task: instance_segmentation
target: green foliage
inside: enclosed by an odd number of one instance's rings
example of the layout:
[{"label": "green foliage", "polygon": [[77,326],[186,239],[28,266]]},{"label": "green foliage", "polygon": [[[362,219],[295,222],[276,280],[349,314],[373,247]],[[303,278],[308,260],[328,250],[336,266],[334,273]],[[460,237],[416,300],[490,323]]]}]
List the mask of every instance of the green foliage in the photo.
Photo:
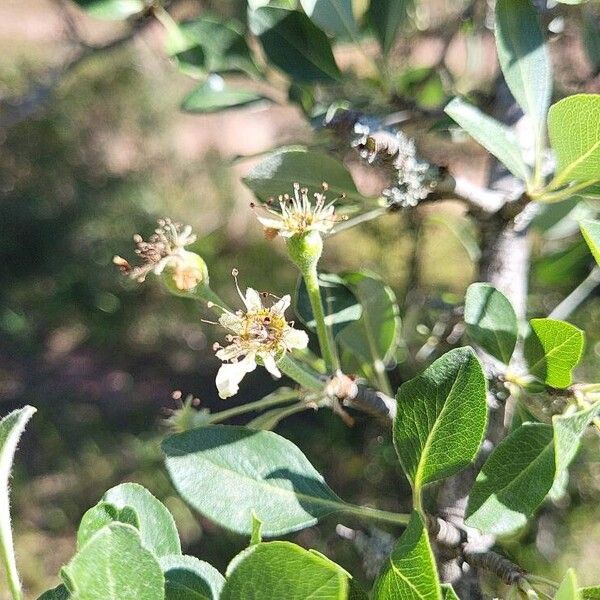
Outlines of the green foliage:
[{"label": "green foliage", "polygon": [[212,75],[202,84],[194,90],[183,100],[182,105],[183,110],[190,112],[207,113],[224,110],[230,108],[236,108],[265,100],[265,97],[255,92],[231,87],[218,75]]},{"label": "green foliage", "polygon": [[329,155],[315,151],[310,151],[304,147],[291,147],[277,150],[269,154],[243,178],[244,182],[260,200],[265,201],[283,194],[293,194],[293,183],[299,183],[313,191],[318,191],[325,181],[328,186],[328,196],[330,200],[342,195],[351,201],[363,202],[364,198],[358,193],[352,177],[346,168],[337,160]]},{"label": "green foliage", "polygon": [[394,291],[388,286],[376,275],[370,272],[352,272],[343,274],[343,280],[350,288],[362,307],[362,313],[359,319],[346,325],[337,335],[337,341],[364,365],[372,365],[376,368],[382,369],[392,358],[397,348],[399,335],[400,323],[399,312]]},{"label": "green foliage", "polygon": [[526,338],[524,353],[529,366],[529,373],[549,385],[558,388],[567,388],[572,382],[572,371],[579,364],[583,352],[585,339],[583,331],[567,322],[551,319],[532,319],[530,323],[531,327],[531,334]]},{"label": "green foliage", "polygon": [[414,0],[370,0],[369,7],[367,13],[367,18],[373,29],[376,35],[384,54],[388,54],[392,47],[397,36],[399,30],[408,17],[408,10],[414,5]]},{"label": "green foliage", "polygon": [[134,511],[137,519],[142,545],[158,557],[171,554],[181,554],[181,548],[178,533],[173,517],[166,507],[141,485],[134,483],[123,483],[107,491],[103,497],[104,501],[114,506],[119,510],[123,511],[128,508]]},{"label": "green foliage", "polygon": [[507,83],[513,95],[525,113],[530,116],[537,136],[541,136],[544,126],[550,102],[552,86],[552,75],[551,64],[541,28],[538,14],[530,0],[498,0],[496,7],[496,43],[501,68]]},{"label": "green foliage", "polygon": [[503,163],[515,176],[524,181],[528,181],[530,177],[530,170],[525,162],[513,131],[499,122],[483,113],[478,109],[459,98],[455,98],[445,107],[445,112],[474,138],[478,142]]},{"label": "green foliage", "polygon": [[89,509],[82,517],[77,534],[77,548],[81,549],[95,533],[107,525],[113,522],[119,522],[131,525],[139,529],[139,524],[136,512],[129,507],[120,510],[106,502],[100,501],[97,505]]},{"label": "green foliage", "polygon": [[475,283],[468,287],[465,299],[464,319],[466,324],[466,331],[470,338],[487,352],[505,364],[509,363],[516,345],[518,334],[518,324],[516,315],[513,307],[509,300],[498,290],[488,283]]},{"label": "green foliage", "polygon": [[600,94],[577,94],[566,98],[558,102],[551,107],[548,117],[548,131],[551,144],[557,158],[556,174],[550,186],[556,188],[574,181],[579,183],[586,182],[591,186],[600,181]]},{"label": "green foliage", "polygon": [[296,81],[303,82],[333,82],[339,79],[340,73],[335,61],[329,40],[323,31],[313,24],[309,17],[299,11],[271,6],[266,6],[249,12],[249,25],[252,33],[258,37],[269,61]]},{"label": "green foliage", "polygon": [[456,593],[450,584],[442,584],[442,600],[460,600]]},{"label": "green foliage", "polygon": [[223,576],[211,565],[192,556],[178,555],[166,555],[159,558],[159,562],[165,576],[165,600],[218,600],[220,596],[225,580]]},{"label": "green foliage", "polygon": [[43,593],[37,600],[69,600],[70,596],[68,589],[63,584],[60,585]]},{"label": "green foliage", "polygon": [[598,265],[600,265],[600,221],[585,220],[580,223],[581,232],[588,246]]},{"label": "green foliage", "polygon": [[354,18],[351,0],[300,0],[300,4],[305,12],[318,27],[329,33],[345,36],[355,37],[358,32],[357,25]]},{"label": "green foliage", "polygon": [[569,569],[561,583],[554,597],[555,600],[581,600],[582,597],[578,589],[576,575],[574,569]]},{"label": "green foliage", "polygon": [[[349,324],[358,321],[363,313],[363,308],[343,278],[337,275],[320,273],[318,277],[319,283],[319,288],[326,316],[326,323],[332,328],[335,335],[346,329]],[[316,323],[312,310],[305,282],[303,277],[299,277],[294,298],[294,310],[304,325],[312,331],[316,331]]]},{"label": "green foliage", "polygon": [[143,0],[75,0],[75,2],[87,11],[91,15],[99,19],[114,20],[124,20],[143,11],[145,7]]},{"label": "green foliage", "polygon": [[61,574],[71,595],[78,600],[164,600],[164,576],[157,560],[152,553],[143,547],[137,530],[129,525],[118,523],[111,523],[97,532],[62,570]]},{"label": "green foliage", "polygon": [[470,347],[453,349],[438,359],[420,375],[402,385],[397,392],[397,413],[394,425],[394,442],[399,459],[417,494],[428,483],[454,474],[469,464],[476,455],[484,435],[487,420],[486,383],[480,363]]},{"label": "green foliage", "polygon": [[438,577],[435,559],[429,541],[427,531],[421,518],[418,513],[414,512],[407,528],[399,540],[383,570],[375,583],[373,595],[374,600],[441,600],[448,596],[443,596]]},{"label": "green foliage", "polygon": [[306,550],[289,542],[277,541],[256,544],[248,548],[232,560],[227,570],[226,582],[219,600],[277,600],[284,598],[291,600],[303,600],[314,597],[329,600],[347,600],[350,575],[343,569],[316,551]]},{"label": "green foliage", "polygon": [[525,423],[500,442],[481,469],[471,492],[467,512],[467,524],[488,533],[499,535],[510,533],[523,526],[550,491],[555,482],[563,478],[566,470],[576,454],[582,435],[592,420],[600,412],[600,402],[587,409],[563,415],[555,415],[552,420],[553,426],[540,423]]},{"label": "green foliage", "polygon": [[0,559],[8,581],[8,588],[15,599],[19,598],[21,588],[17,570],[10,519],[9,500],[9,478],[17,445],[27,423],[36,410],[33,406],[26,406],[9,414],[0,421]]},{"label": "green foliage", "polygon": [[591,587],[579,588],[579,594],[583,600],[596,600],[600,599],[600,586],[593,586]]},{"label": "green foliage", "polygon": [[234,73],[241,72],[253,77],[258,75],[259,71],[245,38],[243,30],[240,24],[233,20],[225,20],[216,15],[205,14],[179,26],[180,36],[186,43],[174,46],[176,60],[180,69],[184,72],[193,75],[203,75],[207,73]]},{"label": "green foliage", "polygon": [[498,535],[512,532],[525,524],[528,518],[543,501],[553,484],[555,470],[553,446],[553,431],[551,426],[539,423],[525,423],[499,443],[482,468],[471,491],[467,511],[467,524],[480,530]]},{"label": "green foliage", "polygon": [[[294,444],[271,432],[250,430],[240,427],[214,425],[169,437],[163,443],[167,469],[177,490],[186,501],[203,515],[228,529],[248,535],[252,534],[252,520],[253,512],[263,523],[263,536],[276,536],[314,525],[321,517],[343,508],[343,502],[326,484],[322,477]],[[224,497],[230,498],[228,502],[223,502]]]}]

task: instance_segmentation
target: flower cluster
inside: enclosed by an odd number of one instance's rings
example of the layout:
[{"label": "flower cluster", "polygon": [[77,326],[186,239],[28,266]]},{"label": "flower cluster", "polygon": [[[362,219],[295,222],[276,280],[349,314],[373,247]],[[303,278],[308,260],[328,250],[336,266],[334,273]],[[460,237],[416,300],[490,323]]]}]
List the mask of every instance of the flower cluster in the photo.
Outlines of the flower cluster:
[{"label": "flower cluster", "polygon": [[[308,337],[305,331],[295,329],[292,323],[288,323],[284,314],[290,303],[290,295],[285,295],[270,306],[264,306],[261,296],[256,290],[248,287],[243,295],[237,284],[237,270],[233,270],[238,291],[247,311],[232,312],[225,309],[219,318],[219,323],[231,332],[227,337],[228,345],[224,347],[215,343],[216,356],[224,363],[220,368],[215,379],[220,398],[227,398],[238,393],[239,385],[245,374],[255,370],[258,359],[273,376],[282,377],[276,362],[286,353],[294,349],[304,349],[308,343]],[[262,297],[268,297],[267,293]]]},{"label": "flower cluster", "polygon": [[177,290],[182,291],[192,291],[199,283],[208,284],[208,274],[206,265],[201,257],[192,252],[185,250],[186,246],[195,242],[196,238],[188,224],[184,226],[167,218],[158,220],[158,227],[146,242],[140,235],[133,236],[136,247],[135,252],[144,262],[138,266],[133,266],[125,259],[119,256],[113,257],[113,262],[126,274],[138,282],[143,282],[149,273],[160,275],[166,272]]},{"label": "flower cluster", "polygon": [[292,196],[285,194],[278,196],[278,208],[273,207],[274,202],[271,200],[264,204],[250,203],[260,223],[264,226],[266,235],[270,238],[279,235],[285,238],[289,238],[296,235],[301,235],[313,231],[323,234],[330,233],[336,222],[341,219],[335,213],[334,205],[338,198],[327,203],[325,193],[328,188],[326,183],[322,183],[322,191],[313,194],[314,203],[309,197],[308,187],[301,187],[298,183],[294,183]]}]

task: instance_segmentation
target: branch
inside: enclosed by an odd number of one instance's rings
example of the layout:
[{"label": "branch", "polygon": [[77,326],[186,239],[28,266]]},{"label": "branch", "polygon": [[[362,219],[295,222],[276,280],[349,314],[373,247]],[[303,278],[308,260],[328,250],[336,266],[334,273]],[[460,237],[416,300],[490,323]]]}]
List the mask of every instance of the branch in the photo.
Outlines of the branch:
[{"label": "branch", "polygon": [[549,318],[564,320],[568,318],[586,299],[600,284],[600,267],[595,266],[589,274],[560,304],[555,307],[549,315]]},{"label": "branch", "polygon": [[[32,84],[27,92],[21,97],[14,99],[4,99],[0,101],[0,129],[7,129],[19,124],[44,109],[51,99],[56,89],[67,75],[84,62],[91,57],[117,49],[130,41],[152,22],[152,16],[144,15],[134,22],[130,30],[125,34],[102,45],[91,45],[78,38],[75,42],[77,49],[67,61],[58,67],[51,69],[45,74],[44,81]],[[67,18],[67,28],[70,38],[77,35],[72,22]]]}]

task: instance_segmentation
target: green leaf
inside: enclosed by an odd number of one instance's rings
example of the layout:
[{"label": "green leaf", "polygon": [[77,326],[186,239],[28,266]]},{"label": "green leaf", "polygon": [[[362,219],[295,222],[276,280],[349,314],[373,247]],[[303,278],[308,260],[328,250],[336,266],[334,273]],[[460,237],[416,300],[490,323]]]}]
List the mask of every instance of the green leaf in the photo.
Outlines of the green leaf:
[{"label": "green leaf", "polygon": [[487,420],[486,383],[480,363],[470,347],[465,347],[452,350],[438,359],[420,375],[402,385],[397,392],[397,413],[394,425],[394,444],[401,463],[415,490],[420,490],[425,484],[452,475],[469,464],[476,455],[484,435]]},{"label": "green leaf", "polygon": [[572,370],[577,366],[581,359],[584,347],[584,332],[573,325],[563,321],[551,319],[532,319],[530,323],[532,331],[525,341],[524,353],[529,366],[529,373],[549,385],[558,388],[567,388],[572,382]]},{"label": "green leaf", "polygon": [[61,584],[56,587],[45,592],[40,596],[39,596],[38,600],[70,600],[70,595],[68,589],[63,585],[65,584]]},{"label": "green leaf", "polygon": [[374,31],[385,55],[387,55],[393,46],[400,28],[406,21],[408,17],[408,11],[414,4],[414,0],[371,0],[369,6],[367,13],[367,19]]},{"label": "green leaf", "polygon": [[539,423],[525,423],[500,442],[484,464],[471,491],[467,511],[466,523],[484,532],[499,535],[510,533],[523,526],[547,495],[553,484],[555,473],[555,467],[553,447],[553,431],[551,426]]},{"label": "green leaf", "polygon": [[554,598],[556,600],[581,600],[581,595],[578,589],[576,575],[574,569],[569,569],[565,575],[558,589]]},{"label": "green leaf", "polygon": [[252,545],[234,558],[227,570],[227,578],[220,600],[305,600],[309,598],[321,598],[325,600],[347,600],[350,575],[343,569],[316,551],[306,550],[292,543],[283,541],[276,541]]},{"label": "green leaf", "polygon": [[189,112],[202,113],[207,113],[219,111],[231,108],[237,108],[261,101],[267,100],[265,97],[253,91],[233,88],[229,87],[219,75],[211,75],[206,81],[194,90],[183,100],[182,109]]},{"label": "green leaf", "polygon": [[442,593],[437,572],[435,560],[429,541],[427,531],[419,514],[414,511],[409,524],[399,540],[382,572],[376,581],[374,587],[373,596],[374,600],[442,600]]},{"label": "green leaf", "polygon": [[178,492],[197,511],[225,528],[247,535],[252,533],[251,523],[253,512],[263,523],[263,536],[281,535],[313,525],[323,516],[344,508],[343,502],[327,485],[322,477],[294,444],[272,432],[251,430],[241,427],[213,425],[171,436],[163,442],[167,469]]},{"label": "green leaf", "polygon": [[81,549],[95,533],[110,523],[117,522],[125,523],[133,526],[139,529],[139,523],[137,515],[134,509],[127,507],[121,510],[106,502],[100,501],[97,505],[89,509],[83,516],[80,523],[77,534],[77,548]]},{"label": "green leaf", "polygon": [[103,500],[111,504],[121,511],[129,508],[134,510],[139,524],[138,528],[143,546],[154,553],[158,557],[171,554],[181,554],[181,548],[178,533],[173,517],[166,507],[147,490],[141,485],[134,483],[124,483],[109,490],[103,495]]},{"label": "green leaf", "polygon": [[400,324],[399,311],[393,290],[383,282],[377,275],[366,271],[345,273],[342,277],[360,303],[362,309],[360,319],[351,323],[343,328],[337,336],[337,341],[360,360],[381,369],[389,362],[397,349]]},{"label": "green leaf", "polygon": [[451,585],[449,584],[442,584],[441,589],[442,587],[442,599],[445,600],[460,600],[458,596]]},{"label": "green leaf", "polygon": [[311,151],[302,147],[295,147],[291,149],[279,149],[269,154],[243,178],[244,183],[249,187],[260,200],[265,201],[293,191],[293,184],[297,182],[312,190],[318,190],[325,181],[328,185],[328,197],[332,199],[345,193],[347,199],[364,203],[364,197],[360,195],[349,172],[342,163],[324,153]]},{"label": "green leaf", "polygon": [[518,324],[516,314],[510,301],[498,290],[492,285],[485,283],[474,283],[468,287],[465,299],[464,317],[467,333],[474,342],[495,358],[506,364],[510,361],[516,345],[518,334]]},{"label": "green leaf", "polygon": [[84,9],[91,15],[99,19],[112,20],[123,20],[141,12],[145,9],[145,3],[141,0],[75,0],[76,3]]},{"label": "green leaf", "polygon": [[225,20],[215,15],[204,15],[180,25],[181,33],[187,41],[186,47],[177,52],[176,57],[180,67],[185,71],[189,70],[193,73],[203,74],[207,72],[216,73],[243,72],[251,76],[258,76],[259,72],[245,38],[243,30],[240,24],[233,20]]},{"label": "green leaf", "polygon": [[294,403],[294,404],[287,406],[275,408],[264,412],[253,419],[246,424],[247,428],[255,430],[274,430],[283,419],[309,408],[306,403]]},{"label": "green leaf", "polygon": [[343,36],[349,36],[352,38],[357,35],[358,31],[356,23],[354,18],[351,0],[300,0],[300,4],[305,12],[317,26],[326,32]]},{"label": "green leaf", "polygon": [[[356,297],[341,278],[337,275],[321,273],[318,275],[319,287],[326,317],[326,324],[331,326],[335,336],[349,324],[356,321],[361,317],[363,310]],[[294,310],[304,325],[312,331],[316,331],[316,326],[305,283],[303,278],[299,276],[296,292],[294,296]]]},{"label": "green leaf", "polygon": [[63,569],[61,573],[67,587],[77,600],[164,600],[164,577],[156,558],[142,546],[138,531],[128,524],[112,523],[98,531]]},{"label": "green leaf", "polygon": [[594,418],[600,414],[600,400],[586,409],[569,414],[553,416],[552,421],[554,432],[555,462],[555,480],[561,478],[574,458],[578,450],[581,437]]},{"label": "green leaf", "polygon": [[524,423],[500,443],[488,458],[477,478],[470,495],[466,523],[487,533],[498,535],[508,534],[522,527],[548,494],[556,482],[563,478],[578,449],[581,437],[593,419],[600,411],[600,401],[588,409],[567,415],[554,415],[553,426],[539,423]]},{"label": "green leaf", "polygon": [[179,555],[168,555],[160,557],[159,562],[165,576],[165,600],[217,600],[220,596],[225,580],[221,573],[211,565],[192,556]]},{"label": "green leaf", "polygon": [[527,182],[530,177],[530,169],[525,163],[514,132],[503,124],[483,113],[477,108],[459,98],[455,98],[445,107],[445,112],[476,140],[506,166],[513,175]]},{"label": "green leaf", "polygon": [[550,186],[557,187],[575,181],[582,182],[589,181],[591,185],[600,180],[600,94],[579,94],[564,98],[551,107],[548,117],[548,131],[551,145],[556,155],[557,160],[556,175]]},{"label": "green leaf", "polygon": [[580,222],[580,226],[582,234],[588,246],[598,265],[600,265],[600,221],[585,220],[585,221]]},{"label": "green leaf", "polygon": [[323,31],[314,25],[308,16],[298,11],[270,6],[266,6],[249,12],[249,25],[252,33],[258,37],[270,62],[279,68],[297,82],[333,82],[339,79],[340,73],[335,61],[329,40]]},{"label": "green leaf", "polygon": [[9,493],[9,479],[12,465],[17,445],[27,423],[36,410],[33,406],[26,406],[8,414],[0,422],[0,562],[3,566],[8,582],[8,588],[16,599],[20,595],[21,585],[19,580],[15,556],[10,518]]},{"label": "green leaf", "polygon": [[530,0],[498,0],[496,7],[496,42],[500,65],[506,81],[514,97],[524,111],[532,120],[536,134],[541,136],[550,102],[552,87],[552,68],[537,12]]},{"label": "green leaf", "polygon": [[583,600],[600,600],[600,586],[593,586],[591,587],[580,588],[579,591],[580,595]]}]

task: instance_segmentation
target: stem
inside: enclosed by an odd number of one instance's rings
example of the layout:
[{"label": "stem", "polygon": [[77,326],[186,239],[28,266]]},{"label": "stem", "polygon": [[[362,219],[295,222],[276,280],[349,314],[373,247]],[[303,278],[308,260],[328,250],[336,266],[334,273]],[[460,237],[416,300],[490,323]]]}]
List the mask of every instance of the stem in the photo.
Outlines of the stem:
[{"label": "stem", "polygon": [[[543,192],[538,195],[533,195],[532,198],[541,202],[550,203],[555,203],[569,198],[578,192],[586,189],[597,183],[597,180],[588,180],[571,186],[561,190],[553,192]],[[559,185],[553,185],[553,181],[545,189],[550,190]]]},{"label": "stem", "polygon": [[359,516],[365,518],[403,525],[407,525],[411,516],[410,514],[394,513],[369,507],[349,504],[345,504],[343,508],[340,508],[343,512]]},{"label": "stem", "polygon": [[583,303],[586,299],[600,283],[600,267],[596,266],[592,270],[584,280],[558,305],[553,309],[549,316],[550,318],[564,320],[570,316],[579,305]]},{"label": "stem", "polygon": [[297,390],[286,390],[282,388],[272,393],[257,401],[240,405],[236,407],[218,412],[210,416],[209,421],[212,424],[224,421],[232,417],[256,410],[262,410],[268,407],[284,403],[297,398],[299,394]]},{"label": "stem", "polygon": [[0,552],[4,569],[7,576],[9,590],[13,599],[14,600],[22,600],[22,590],[18,574],[13,560],[11,560],[7,551],[3,544],[0,544]]},{"label": "stem", "polygon": [[330,330],[325,321],[325,314],[320,291],[316,266],[311,266],[302,272],[316,325],[317,332],[321,353],[326,365],[327,370],[331,372],[339,368],[339,362]]},{"label": "stem", "polygon": [[349,229],[355,226],[377,218],[387,213],[388,209],[385,207],[379,207],[372,210],[368,211],[341,223],[335,227],[331,234],[333,235]]},{"label": "stem", "polygon": [[314,391],[322,392],[324,387],[324,383],[318,375],[312,372],[292,358],[292,357],[286,354],[277,362],[277,365],[282,372],[289,377],[305,388]]}]

